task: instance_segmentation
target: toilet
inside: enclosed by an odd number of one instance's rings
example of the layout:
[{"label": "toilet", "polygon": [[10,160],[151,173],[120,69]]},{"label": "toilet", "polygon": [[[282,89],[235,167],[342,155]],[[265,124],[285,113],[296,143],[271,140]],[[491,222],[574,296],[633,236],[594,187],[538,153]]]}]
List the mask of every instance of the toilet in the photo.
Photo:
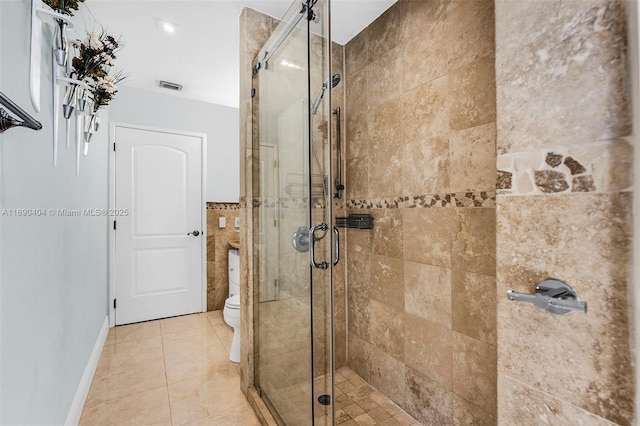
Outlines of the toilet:
[{"label": "toilet", "polygon": [[239,250],[234,248],[229,250],[228,254],[229,284],[229,296],[225,301],[225,305],[223,311],[223,316],[226,323],[234,329],[234,331],[229,358],[231,362],[240,363],[240,312],[239,259]]}]

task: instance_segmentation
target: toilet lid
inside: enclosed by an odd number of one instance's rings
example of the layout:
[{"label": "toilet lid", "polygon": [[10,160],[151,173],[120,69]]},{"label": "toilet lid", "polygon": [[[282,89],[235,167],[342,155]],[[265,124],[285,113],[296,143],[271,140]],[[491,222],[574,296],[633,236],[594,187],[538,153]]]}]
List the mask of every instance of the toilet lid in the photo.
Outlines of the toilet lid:
[{"label": "toilet lid", "polygon": [[239,309],[240,305],[240,296],[239,294],[230,297],[226,299],[225,303],[225,307],[235,309]]}]

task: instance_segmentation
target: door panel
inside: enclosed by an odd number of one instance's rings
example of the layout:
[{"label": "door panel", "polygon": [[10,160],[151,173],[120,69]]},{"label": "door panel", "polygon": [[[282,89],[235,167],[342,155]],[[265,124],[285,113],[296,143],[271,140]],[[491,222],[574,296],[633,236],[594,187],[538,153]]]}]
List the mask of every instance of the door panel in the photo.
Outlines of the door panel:
[{"label": "door panel", "polygon": [[[117,303],[115,314],[117,325],[203,311],[203,281],[202,270],[203,252],[202,197],[202,147],[203,141],[201,137],[126,127],[116,127],[117,152],[115,157],[116,183],[116,209],[129,211],[127,216],[118,217],[115,235],[115,288]],[[198,236],[187,235],[194,230],[200,231]]]},{"label": "door panel", "polygon": [[[253,162],[253,175],[258,187],[253,193],[260,198],[252,201],[259,207],[254,215],[253,241],[257,248],[254,252],[254,292],[255,380],[262,397],[280,425],[332,425],[334,415],[332,406],[321,403],[333,396],[332,315],[332,232],[316,232],[314,241],[309,235],[309,228],[322,224],[331,225],[330,156],[331,115],[329,107],[330,90],[324,83],[330,74],[327,38],[314,31],[327,24],[328,0],[293,4],[256,58],[261,64],[254,63],[255,77],[253,81],[253,148],[260,160]],[[323,270],[311,267],[310,248],[315,244],[315,259],[327,266]],[[270,293],[267,285],[274,277],[278,285],[276,293]],[[310,25],[317,27],[311,33]]]}]

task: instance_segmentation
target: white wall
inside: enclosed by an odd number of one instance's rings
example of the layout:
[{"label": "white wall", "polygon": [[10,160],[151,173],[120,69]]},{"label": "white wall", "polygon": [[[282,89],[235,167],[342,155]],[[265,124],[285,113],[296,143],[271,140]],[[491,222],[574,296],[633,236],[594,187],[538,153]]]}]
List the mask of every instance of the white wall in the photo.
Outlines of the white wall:
[{"label": "white wall", "polygon": [[[107,313],[107,217],[12,217],[0,215],[0,343],[2,351],[0,355],[0,425],[60,425],[64,423],[82,375]],[[44,128],[38,132],[24,128],[12,129],[0,135],[0,205],[2,209],[25,208],[107,208],[107,126],[94,137],[88,158],[83,156],[80,177],[75,177],[74,151],[61,147],[58,167],[52,166],[52,143],[50,43],[43,43],[42,111],[36,114],[29,99],[28,66],[30,19],[30,0],[0,1],[0,39],[12,42],[2,46],[0,53],[0,90],[42,123]],[[104,122],[109,118],[103,113]]]},{"label": "white wall", "polygon": [[204,102],[191,100],[131,87],[121,86],[110,110],[110,119],[114,121],[153,127],[204,133],[207,134],[207,201],[226,202],[239,202],[239,126],[238,109]]}]

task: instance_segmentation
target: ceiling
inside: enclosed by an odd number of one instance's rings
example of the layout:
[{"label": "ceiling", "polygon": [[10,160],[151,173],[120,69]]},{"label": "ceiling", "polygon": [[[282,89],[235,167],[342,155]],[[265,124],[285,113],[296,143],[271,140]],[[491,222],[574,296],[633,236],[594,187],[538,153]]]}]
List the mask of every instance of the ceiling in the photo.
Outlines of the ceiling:
[{"label": "ceiling", "polygon": [[[147,0],[92,0],[86,2],[76,14],[77,27],[92,27],[94,18],[113,35],[121,35],[124,47],[118,55],[115,67],[123,69],[128,78],[121,84],[135,87],[237,108],[239,99],[239,36],[238,19],[243,7],[249,7],[280,19],[290,6],[293,1],[271,0],[175,0],[169,1]],[[397,0],[332,0],[332,38],[339,43],[344,45]],[[158,88],[160,79],[183,85],[183,89],[180,93]],[[161,28],[160,22],[168,22],[175,25],[175,32],[171,34]]]}]

